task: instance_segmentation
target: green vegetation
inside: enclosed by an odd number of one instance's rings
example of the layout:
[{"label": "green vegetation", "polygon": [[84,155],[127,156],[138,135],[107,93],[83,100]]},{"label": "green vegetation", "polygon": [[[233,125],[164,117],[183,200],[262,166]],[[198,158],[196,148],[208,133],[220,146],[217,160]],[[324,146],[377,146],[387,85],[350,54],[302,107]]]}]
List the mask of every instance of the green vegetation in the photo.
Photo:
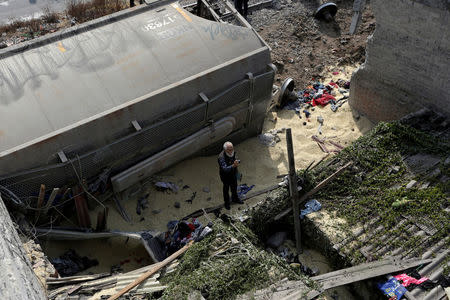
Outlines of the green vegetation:
[{"label": "green vegetation", "polygon": [[[329,211],[336,212],[338,216],[346,219],[349,226],[365,224],[379,217],[378,221],[372,224],[373,228],[382,225],[386,229],[381,231],[371,238],[371,243],[379,245],[388,243],[388,247],[392,249],[400,247],[407,253],[412,251],[416,254],[420,254],[429,242],[444,238],[450,229],[449,214],[443,209],[449,206],[448,193],[448,182],[441,182],[433,175],[410,173],[404,162],[405,157],[420,153],[441,157],[439,176],[450,176],[448,168],[443,165],[443,161],[450,155],[450,146],[447,141],[442,141],[399,122],[392,123],[381,123],[368,134],[362,137],[345,149],[330,162],[325,162],[312,171],[313,182],[318,183],[348,161],[353,161],[354,165],[341,174],[315,196],[321,200],[323,207]],[[406,230],[413,223],[437,231],[432,238],[425,240]],[[364,245],[356,243],[352,254],[355,261],[366,260],[356,250]],[[415,187],[405,188],[412,178],[419,182]],[[420,188],[423,182],[431,182],[430,187]],[[402,220],[408,220],[399,226],[395,227]]]},{"label": "green vegetation", "polygon": [[208,295],[208,299],[233,299],[236,295],[260,288],[264,288],[286,277],[292,280],[302,280],[308,284],[308,279],[293,269],[277,256],[258,247],[258,240],[251,230],[241,223],[227,224],[218,219],[213,226],[215,232],[202,241],[193,245],[186,253],[176,271],[162,278],[162,284],[169,284],[161,299],[186,299],[191,292],[196,290]]}]

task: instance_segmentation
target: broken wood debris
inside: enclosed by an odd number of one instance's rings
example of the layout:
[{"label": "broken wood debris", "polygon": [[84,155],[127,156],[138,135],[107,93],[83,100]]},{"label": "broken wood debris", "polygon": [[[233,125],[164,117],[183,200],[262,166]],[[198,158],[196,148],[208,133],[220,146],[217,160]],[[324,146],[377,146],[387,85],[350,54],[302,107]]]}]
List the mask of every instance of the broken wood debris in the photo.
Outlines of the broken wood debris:
[{"label": "broken wood debris", "polygon": [[[402,260],[397,257],[388,257],[388,258],[374,262],[361,264],[356,266],[319,275],[311,278],[320,285],[320,288],[312,290],[301,281],[288,281],[283,283],[274,290],[276,290],[271,297],[267,297],[263,299],[280,299],[284,300],[293,299],[300,299],[304,295],[306,295],[306,299],[313,299],[328,289],[371,278],[404,270],[421,265],[430,263],[433,260],[429,259],[420,260],[416,259]],[[256,293],[256,296],[264,293],[265,289]]]},{"label": "broken wood debris", "polygon": [[[316,141],[321,150],[326,153],[330,153],[333,152],[338,153],[344,148],[343,146],[333,141],[328,140],[328,142],[326,139],[322,139],[315,135],[314,134],[311,138],[315,141]],[[329,150],[326,146],[325,143],[327,142],[331,144],[331,145],[335,146],[336,149]]]},{"label": "broken wood debris", "polygon": [[177,251],[165,259],[165,260],[158,264],[153,268],[143,274],[136,280],[128,285],[123,289],[114,295],[107,299],[110,300],[114,300],[126,293],[134,287],[138,285],[164,267],[170,263],[185,252],[193,245],[193,241],[192,240],[182,248]]},{"label": "broken wood debris", "polygon": [[[352,162],[348,162],[347,164],[340,168],[335,172],[321,182],[315,187],[311,190],[303,195],[300,199],[299,201],[299,205],[302,205],[304,201],[310,197],[321,189],[325,186],[334,178],[342,172],[348,167],[354,163]],[[275,222],[276,221],[287,215],[293,209],[290,207],[274,217]]]},{"label": "broken wood debris", "polygon": [[[91,295],[98,291],[106,289],[113,288],[117,291],[121,290],[126,285],[140,277],[143,273],[160,265],[162,263],[156,263],[125,273],[112,275],[109,273],[105,273],[90,275],[83,275],[60,278],[46,278],[46,283],[50,290],[48,294],[48,299],[53,299],[59,296],[63,296],[89,294]],[[168,287],[160,285],[157,279],[163,271],[166,274],[173,272],[178,264],[178,260],[174,260],[167,266],[151,276],[144,282],[140,284],[132,290],[133,293],[138,294],[149,293],[163,290]]]},{"label": "broken wood debris", "polygon": [[[204,215],[204,212],[208,213],[212,213],[220,211],[224,206],[224,204],[220,204],[212,207],[204,208],[197,210],[190,214],[182,218],[181,220],[186,220],[191,218],[195,218]],[[243,198],[241,200],[245,201],[256,196],[269,192],[276,189],[280,187],[277,183],[276,185],[270,186],[259,191],[257,191],[250,193]]]},{"label": "broken wood debris", "polygon": [[88,208],[85,196],[83,191],[81,187],[77,185],[74,189],[75,196],[74,197],[77,214],[77,216],[78,222],[80,227],[85,228],[90,228],[91,226],[91,220],[90,220]]},{"label": "broken wood debris", "polygon": [[43,213],[46,215],[51,206],[52,206],[55,199],[60,190],[59,188],[54,188],[44,208]]},{"label": "broken wood debris", "polygon": [[68,276],[70,277],[54,278],[50,277],[46,279],[46,284],[49,285],[55,285],[69,283],[81,282],[93,280],[103,278],[111,275],[109,274],[111,273],[99,273],[101,274],[86,275]]},{"label": "broken wood debris", "polygon": [[43,205],[43,203],[45,195],[45,190],[46,188],[44,184],[41,184],[39,193],[36,206],[37,210],[35,216],[35,222],[37,222],[39,218],[40,214],[40,210]]}]

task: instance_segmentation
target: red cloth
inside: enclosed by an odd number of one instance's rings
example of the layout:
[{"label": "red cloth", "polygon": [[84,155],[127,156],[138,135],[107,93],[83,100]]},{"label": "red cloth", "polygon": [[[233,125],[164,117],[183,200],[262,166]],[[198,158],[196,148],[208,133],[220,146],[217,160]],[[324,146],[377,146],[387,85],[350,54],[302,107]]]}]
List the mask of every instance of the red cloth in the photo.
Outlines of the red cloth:
[{"label": "red cloth", "polygon": [[316,99],[314,99],[312,105],[315,106],[319,105],[324,106],[326,106],[331,100],[335,100],[335,97],[329,94],[323,94],[322,96]]},{"label": "red cloth", "polygon": [[418,285],[428,280],[428,278],[424,277],[423,277],[420,279],[416,279],[405,274],[400,274],[393,277],[397,279],[397,280],[401,282],[402,285],[406,287],[410,285],[410,284],[414,284]]},{"label": "red cloth", "polygon": [[334,86],[332,87],[338,88],[339,87],[337,83],[333,82],[330,82],[329,85]]}]

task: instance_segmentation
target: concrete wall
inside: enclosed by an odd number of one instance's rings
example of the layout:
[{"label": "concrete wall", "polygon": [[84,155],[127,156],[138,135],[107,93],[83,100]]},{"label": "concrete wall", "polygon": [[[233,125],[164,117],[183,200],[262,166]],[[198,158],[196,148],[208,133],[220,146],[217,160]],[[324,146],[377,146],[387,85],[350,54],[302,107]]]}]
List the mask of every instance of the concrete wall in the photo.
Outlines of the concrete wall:
[{"label": "concrete wall", "polygon": [[350,105],[373,121],[392,120],[398,119],[408,113],[413,112],[425,106],[450,116],[450,3],[446,0],[396,0],[392,1],[372,0],[371,5],[376,17],[376,29],[373,35],[369,38],[366,53],[366,62],[353,74],[351,82]]},{"label": "concrete wall", "polygon": [[1,234],[0,239],[0,299],[5,300],[43,300],[47,299],[43,288],[36,276],[22,246],[22,243],[0,195],[0,230]]}]

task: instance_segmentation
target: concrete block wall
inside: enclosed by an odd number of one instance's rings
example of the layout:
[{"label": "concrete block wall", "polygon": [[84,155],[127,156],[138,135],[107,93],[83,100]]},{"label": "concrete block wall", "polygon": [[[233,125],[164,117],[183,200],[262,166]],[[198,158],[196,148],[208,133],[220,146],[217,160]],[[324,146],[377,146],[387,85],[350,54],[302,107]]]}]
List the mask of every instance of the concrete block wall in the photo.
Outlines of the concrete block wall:
[{"label": "concrete block wall", "polygon": [[450,3],[446,0],[371,0],[371,6],[374,11],[376,20],[376,29],[373,35],[369,38],[366,50],[366,62],[353,74],[351,82],[350,105],[373,121],[396,120],[409,113],[427,106],[450,117]]}]

